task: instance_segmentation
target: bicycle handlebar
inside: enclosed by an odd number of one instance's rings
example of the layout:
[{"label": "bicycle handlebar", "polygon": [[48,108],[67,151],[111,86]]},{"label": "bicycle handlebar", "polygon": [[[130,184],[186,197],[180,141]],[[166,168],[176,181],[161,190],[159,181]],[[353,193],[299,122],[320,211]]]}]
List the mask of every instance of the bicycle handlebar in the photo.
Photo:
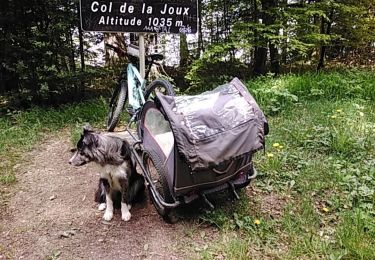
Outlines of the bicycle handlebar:
[{"label": "bicycle handlebar", "polygon": [[[121,57],[125,57],[126,56],[131,59],[138,58],[139,58],[138,56],[134,56],[126,51],[119,47],[117,47],[108,43],[104,44],[109,48],[113,50],[115,52]],[[155,54],[147,55],[146,58],[147,61],[152,63],[155,64],[159,64],[155,61],[160,61],[164,59],[164,57],[162,54],[156,53]]]}]

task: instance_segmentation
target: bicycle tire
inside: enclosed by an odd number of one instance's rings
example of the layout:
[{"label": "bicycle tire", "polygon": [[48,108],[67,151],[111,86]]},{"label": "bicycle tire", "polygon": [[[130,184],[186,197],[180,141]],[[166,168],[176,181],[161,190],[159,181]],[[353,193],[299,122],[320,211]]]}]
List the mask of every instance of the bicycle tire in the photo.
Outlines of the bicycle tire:
[{"label": "bicycle tire", "polygon": [[[155,95],[150,95],[157,90],[157,91],[161,92],[166,95],[173,96],[175,95],[175,93],[173,89],[173,86],[166,80],[162,79],[159,79],[152,81],[147,87],[144,95],[145,101],[149,100],[154,100],[152,99],[156,96]],[[164,91],[159,91],[158,88],[164,88]]]},{"label": "bicycle tire", "polygon": [[121,80],[120,84],[118,84],[111,98],[109,106],[107,125],[107,131],[112,132],[114,132],[113,131],[117,125],[120,119],[121,114],[127,99],[128,90],[127,87],[127,81],[125,80]]},{"label": "bicycle tire", "polygon": [[[174,201],[169,189],[167,181],[165,175],[166,177],[167,170],[163,164],[163,162],[157,153],[151,150],[145,150],[143,157],[143,162],[145,166],[147,173],[150,177],[152,181],[153,181],[157,191],[161,196],[165,202],[169,203],[173,203]],[[177,217],[174,213],[173,208],[167,208],[158,203],[152,194],[150,184],[148,187],[151,200],[155,207],[158,213],[163,219],[166,222],[171,224],[177,222]]]}]

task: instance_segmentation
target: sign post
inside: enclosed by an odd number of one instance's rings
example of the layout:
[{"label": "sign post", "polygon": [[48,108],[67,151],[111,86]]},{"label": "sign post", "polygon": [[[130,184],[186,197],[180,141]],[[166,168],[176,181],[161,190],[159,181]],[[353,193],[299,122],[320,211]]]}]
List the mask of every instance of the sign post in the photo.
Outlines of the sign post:
[{"label": "sign post", "polygon": [[197,29],[197,0],[119,0],[103,0],[99,1],[93,0],[80,0],[81,26],[84,31],[111,32],[127,32],[172,33],[196,33]]},{"label": "sign post", "polygon": [[80,10],[81,26],[84,31],[109,32],[135,32],[139,33],[140,69],[141,75],[144,76],[144,61],[145,57],[144,40],[144,33],[181,33],[185,34],[197,32],[197,0],[105,0],[80,0]]},{"label": "sign post", "polygon": [[140,33],[139,36],[139,56],[140,68],[139,68],[142,78],[145,78],[145,48],[144,33]]}]

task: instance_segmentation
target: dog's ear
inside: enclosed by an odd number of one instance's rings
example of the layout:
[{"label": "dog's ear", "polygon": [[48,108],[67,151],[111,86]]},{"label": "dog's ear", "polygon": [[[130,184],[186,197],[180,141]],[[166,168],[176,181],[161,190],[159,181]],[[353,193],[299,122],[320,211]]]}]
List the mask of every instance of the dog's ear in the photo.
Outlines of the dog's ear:
[{"label": "dog's ear", "polygon": [[85,134],[89,132],[93,132],[93,129],[89,123],[86,123],[83,128],[83,133]]},{"label": "dog's ear", "polygon": [[97,135],[92,133],[93,132],[88,132],[84,135],[83,142],[84,144],[88,146],[92,146],[97,147],[99,142],[99,139]]},{"label": "dog's ear", "polygon": [[131,158],[131,152],[130,147],[128,143],[123,141],[121,149],[121,155],[124,159],[128,159]]}]

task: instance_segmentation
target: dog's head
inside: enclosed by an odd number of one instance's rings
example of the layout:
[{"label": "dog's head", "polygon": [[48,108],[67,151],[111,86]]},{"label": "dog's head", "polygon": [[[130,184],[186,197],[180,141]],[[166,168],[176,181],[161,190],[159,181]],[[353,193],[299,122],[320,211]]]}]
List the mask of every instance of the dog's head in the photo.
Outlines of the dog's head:
[{"label": "dog's head", "polygon": [[95,150],[98,145],[98,137],[96,133],[88,126],[85,126],[83,130],[83,135],[82,133],[79,141],[78,141],[76,150],[73,156],[70,158],[69,163],[70,164],[74,166],[79,166],[83,165],[92,161],[94,161],[93,150],[94,148]]}]

